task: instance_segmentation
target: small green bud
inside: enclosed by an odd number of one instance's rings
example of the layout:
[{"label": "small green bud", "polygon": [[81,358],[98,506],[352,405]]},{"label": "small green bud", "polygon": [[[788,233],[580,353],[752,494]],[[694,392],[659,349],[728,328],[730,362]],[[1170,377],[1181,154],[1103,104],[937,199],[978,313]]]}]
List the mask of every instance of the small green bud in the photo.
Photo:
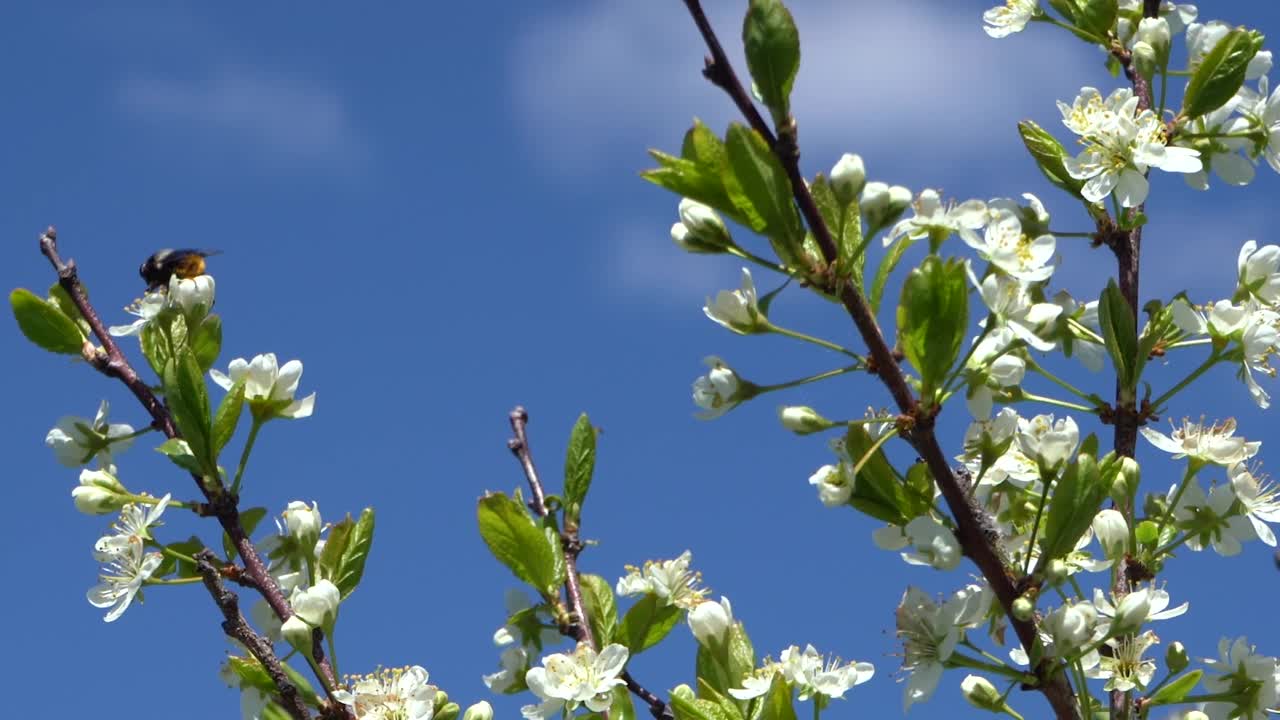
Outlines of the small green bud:
[{"label": "small green bud", "polygon": [[799,435],[806,435],[826,430],[835,427],[835,423],[823,417],[810,407],[802,406],[787,406],[779,408],[778,412],[781,423],[787,429]]},{"label": "small green bud", "polygon": [[683,198],[679,205],[680,221],[672,226],[671,235],[674,242],[683,249],[692,253],[721,253],[734,245],[730,234],[723,221],[715,210],[708,206],[688,198]]},{"label": "small green bud", "polygon": [[1069,574],[1069,569],[1066,563],[1060,559],[1053,559],[1049,564],[1045,572],[1045,576],[1048,583],[1052,586],[1058,586],[1067,581]]},{"label": "small green bud", "polygon": [[310,658],[313,639],[313,628],[306,622],[296,615],[292,615],[281,625],[281,632],[284,639],[294,648]]},{"label": "small green bud", "polygon": [[493,720],[493,707],[486,701],[480,701],[468,707],[462,716],[463,720]]},{"label": "small green bud", "polygon": [[1020,596],[1014,602],[1012,608],[1012,613],[1015,618],[1021,621],[1030,621],[1034,615],[1035,609],[1035,604],[1027,596]]},{"label": "small green bud", "polygon": [[969,703],[977,708],[994,712],[1002,712],[1005,704],[999,692],[990,681],[983,677],[971,674],[963,679],[961,685],[962,694]]},{"label": "small green bud", "polygon": [[1176,674],[1188,667],[1189,663],[1188,655],[1185,646],[1180,641],[1176,641],[1170,644],[1166,652],[1165,661],[1166,666],[1170,674]]},{"label": "small green bud", "polygon": [[1149,80],[1154,74],[1157,68],[1158,59],[1154,48],[1148,43],[1139,41],[1134,44],[1132,51],[1132,57],[1133,65],[1141,75]]},{"label": "small green bud", "polygon": [[438,705],[434,715],[434,720],[453,720],[458,717],[461,710],[460,706],[456,703],[452,702],[447,702],[442,705]]}]

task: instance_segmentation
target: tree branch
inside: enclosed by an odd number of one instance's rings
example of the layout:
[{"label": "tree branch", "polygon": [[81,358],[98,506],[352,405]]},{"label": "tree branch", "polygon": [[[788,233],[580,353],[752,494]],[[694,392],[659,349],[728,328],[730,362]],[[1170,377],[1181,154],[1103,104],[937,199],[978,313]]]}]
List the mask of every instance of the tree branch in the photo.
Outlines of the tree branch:
[{"label": "tree branch", "polygon": [[222,612],[224,620],[221,626],[225,634],[245,647],[254,658],[260,663],[279,691],[280,705],[296,720],[308,720],[311,716],[296,687],[291,683],[270,643],[251,628],[239,610],[238,597],[223,585],[215,554],[206,548],[195,554],[196,568],[203,579],[203,583]]},{"label": "tree branch", "polygon": [[[49,260],[57,275],[60,286],[65,290],[101,344],[101,349],[86,345],[83,355],[90,365],[108,377],[119,379],[132,393],[152,418],[152,425],[168,438],[181,438],[180,434],[167,407],[156,396],[131,365],[107,329],[97,311],[90,302],[78,275],[78,269],[73,259],[62,260],[58,250],[56,229],[50,225],[39,239],[41,252]],[[208,483],[198,474],[192,473],[191,477],[207,502],[198,509],[201,514],[213,515],[232,541],[243,563],[247,581],[240,583],[255,587],[282,622],[292,616],[292,610],[279,585],[269,571],[245,530],[239,516],[238,498],[224,491],[220,483]],[[315,660],[327,677],[321,678],[327,689],[337,684],[332,668],[323,652],[321,638],[317,637],[314,648]]]},{"label": "tree branch", "polygon": [[[561,628],[561,632],[579,642],[583,642],[598,650],[599,646],[592,632],[582,595],[577,560],[583,548],[578,528],[560,528],[560,537],[566,563],[565,591],[568,599],[570,616],[569,624]],[[549,512],[545,502],[545,492],[538,476],[529,446],[527,434],[528,412],[521,406],[516,406],[508,416],[515,436],[508,440],[508,447],[519,461],[526,477],[531,492],[530,509],[541,518],[547,517]],[[645,702],[655,720],[671,720],[675,717],[669,705],[659,697],[642,686],[626,671],[621,676],[628,690]]]},{"label": "tree branch", "polygon": [[[925,462],[938,485],[956,522],[958,541],[983,574],[1003,607],[1025,650],[1030,654],[1037,640],[1036,623],[1015,618],[1011,609],[1020,592],[1004,554],[985,532],[976,508],[970,505],[934,433],[934,414],[922,411],[862,292],[848,282],[841,282],[835,289],[844,308],[868,347],[873,372],[878,375],[902,413],[914,420],[911,430],[903,435]],[[704,76],[727,93],[754,130],[769,144],[789,177],[794,199],[828,264],[834,263],[838,257],[837,247],[800,171],[796,123],[794,119],[775,136],[766,123],[735,73],[698,0],[683,0],[712,55],[705,60]],[[1054,664],[1046,661],[1034,669],[1042,691],[1059,719],[1072,720],[1078,717],[1078,708],[1069,682]]]}]

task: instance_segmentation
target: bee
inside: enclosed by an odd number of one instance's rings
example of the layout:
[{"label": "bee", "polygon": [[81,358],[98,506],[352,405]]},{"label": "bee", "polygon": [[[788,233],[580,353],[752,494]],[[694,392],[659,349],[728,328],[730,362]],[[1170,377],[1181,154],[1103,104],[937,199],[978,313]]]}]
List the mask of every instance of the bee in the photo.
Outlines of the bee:
[{"label": "bee", "polygon": [[151,292],[168,285],[173,275],[186,280],[205,274],[206,268],[205,258],[220,253],[215,250],[185,249],[161,249],[145,260],[139,268],[139,274],[147,283],[147,291]]}]

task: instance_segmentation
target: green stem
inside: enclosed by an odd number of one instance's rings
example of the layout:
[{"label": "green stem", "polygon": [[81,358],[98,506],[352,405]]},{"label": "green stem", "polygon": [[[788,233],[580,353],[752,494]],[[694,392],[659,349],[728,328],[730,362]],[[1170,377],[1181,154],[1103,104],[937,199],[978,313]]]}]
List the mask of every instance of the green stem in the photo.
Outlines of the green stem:
[{"label": "green stem", "polygon": [[1220,701],[1230,701],[1239,699],[1238,694],[1233,692],[1218,693],[1187,696],[1175,703],[1171,702],[1162,702],[1158,703],[1153,701],[1151,705],[1178,704],[1189,704]]},{"label": "green stem", "polygon": [[1082,38],[1086,38],[1090,41],[1100,45],[1106,48],[1108,44],[1104,40],[1080,28],[1066,24],[1048,15],[1043,15],[1035,18],[1039,20],[1068,31]]},{"label": "green stem", "polygon": [[1163,114],[1165,110],[1166,106],[1168,79],[1167,57],[1160,74],[1161,82],[1160,96],[1157,117],[1163,120]]},{"label": "green stem", "polygon": [[133,440],[155,430],[151,426],[147,426],[122,436],[111,438],[107,444],[111,444],[129,440]]},{"label": "green stem", "polygon": [[1049,493],[1054,478],[1045,478],[1042,472],[1041,480],[1044,487],[1042,492],[1034,521],[1024,565],[1023,574],[1029,574],[1031,560],[1035,546],[1036,538]]},{"label": "green stem", "polygon": [[1072,586],[1078,598],[1085,601],[1087,599],[1081,587],[1075,577],[1069,575],[1068,579]]},{"label": "green stem", "polygon": [[232,496],[238,496],[241,486],[242,478],[252,451],[259,431],[264,423],[255,416],[252,421],[250,431],[240,457],[232,485],[231,492]]},{"label": "green stem", "polygon": [[1067,401],[1021,391],[1016,400],[1040,402],[1046,404],[1091,414],[1098,414],[1098,408],[1078,404]]},{"label": "green stem", "polygon": [[[129,499],[130,503],[154,506],[159,504],[161,498],[157,498],[147,495],[140,495],[129,493],[120,493],[118,494]],[[184,509],[191,507],[191,503],[170,499],[166,507]]]},{"label": "green stem", "polygon": [[1151,403],[1152,407],[1158,409],[1164,406],[1166,402],[1179,392],[1188,386],[1221,360],[1221,356],[1215,351],[1198,367],[1189,374],[1182,380]]},{"label": "green stem", "polygon": [[1091,329],[1074,319],[1068,319],[1068,325],[1070,329],[1079,334],[1094,341],[1094,344],[1105,346],[1105,340]]},{"label": "green stem", "polygon": [[144,585],[182,585],[198,583],[203,581],[202,577],[197,577],[167,579],[159,578],[150,578],[145,581]]},{"label": "green stem", "polygon": [[1199,339],[1184,340],[1173,343],[1166,346],[1166,350],[1205,345],[1211,345],[1213,342],[1212,338],[1197,338]]},{"label": "green stem", "polygon": [[835,351],[856,359],[861,363],[865,363],[865,359],[861,356],[854,352],[837,344],[796,331],[771,324],[769,326],[770,331],[781,335],[813,344],[823,348]]},{"label": "green stem", "polygon": [[789,268],[756,255],[735,245],[725,249],[727,253],[787,276],[794,276]]},{"label": "green stem", "polygon": [[1088,402],[1094,401],[1090,395],[1080,390],[1068,382],[1043,368],[1039,363],[1028,357],[1026,361],[1030,369],[1038,373],[1063,389],[1080,398]]},{"label": "green stem", "polygon": [[188,563],[194,567],[197,563],[192,557],[166,546],[160,544],[153,540],[149,540],[146,544],[151,547],[154,547],[164,555],[172,558],[178,561]]},{"label": "green stem", "polygon": [[1171,501],[1167,512],[1162,515],[1157,525],[1156,537],[1158,542],[1164,528],[1173,517],[1178,506],[1179,501],[1202,466],[1202,462],[1189,458],[1188,465],[1180,484]]},{"label": "green stem", "polygon": [[1008,666],[1002,663],[991,663],[967,656],[954,651],[944,664],[950,667],[962,667],[987,671],[1028,684],[1035,685],[1038,681],[1035,676]]},{"label": "green stem", "polygon": [[338,659],[336,651],[335,640],[334,636],[336,628],[335,626],[325,633],[328,652],[328,658],[333,671],[334,677],[340,677],[338,667]]},{"label": "green stem", "polygon": [[864,365],[859,364],[852,365],[828,371],[796,380],[773,385],[757,386],[756,391],[756,395],[774,391],[783,390],[827,379],[863,369]]},{"label": "green stem", "polygon": [[897,435],[897,428],[893,427],[876,440],[873,444],[857,462],[853,468],[852,475],[856,476],[875,453],[878,450],[891,438]]},{"label": "green stem", "polygon": [[1073,679],[1078,689],[1078,701],[1081,706],[1082,718],[1092,718],[1091,708],[1092,702],[1092,697],[1088,690],[1087,683],[1087,677],[1084,671],[1082,661],[1079,658],[1072,663],[1072,669]]},{"label": "green stem", "polygon": [[1164,554],[1171,552],[1185,543],[1191,538],[1191,534],[1185,533],[1180,537],[1161,547],[1154,551],[1153,556],[1157,558]]}]

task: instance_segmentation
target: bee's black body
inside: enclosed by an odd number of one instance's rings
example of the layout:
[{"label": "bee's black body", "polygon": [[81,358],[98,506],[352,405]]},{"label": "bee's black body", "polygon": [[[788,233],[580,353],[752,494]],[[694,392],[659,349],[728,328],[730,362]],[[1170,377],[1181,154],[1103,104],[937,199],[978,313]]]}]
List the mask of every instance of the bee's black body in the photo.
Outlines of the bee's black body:
[{"label": "bee's black body", "polygon": [[205,274],[206,264],[204,258],[218,253],[218,251],[193,249],[162,249],[153,254],[140,266],[139,274],[147,283],[147,291],[152,291],[168,285],[172,276],[176,275],[181,278],[192,278]]}]

